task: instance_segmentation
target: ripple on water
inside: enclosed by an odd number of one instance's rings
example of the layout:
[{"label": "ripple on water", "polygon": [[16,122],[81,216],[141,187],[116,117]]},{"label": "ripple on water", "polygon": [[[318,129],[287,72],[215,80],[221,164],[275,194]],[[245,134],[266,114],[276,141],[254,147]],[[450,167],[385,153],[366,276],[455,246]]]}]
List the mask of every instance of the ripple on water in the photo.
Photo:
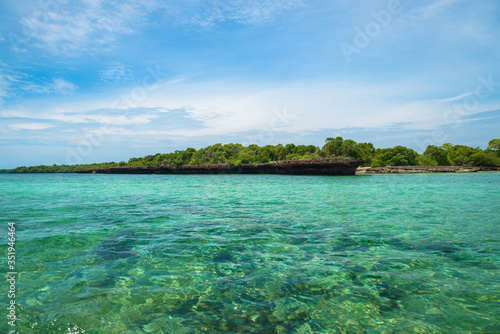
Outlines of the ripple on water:
[{"label": "ripple on water", "polygon": [[[364,177],[317,177],[249,175],[180,176],[104,175],[0,175],[0,189],[3,195],[0,215],[5,221],[15,220],[18,227],[17,252],[20,277],[17,299],[20,308],[18,326],[23,333],[47,333],[70,329],[90,333],[372,333],[394,332],[415,333],[496,333],[500,327],[499,310],[499,215],[500,173],[469,175],[376,175]],[[7,330],[5,323],[0,323],[0,332]]]}]

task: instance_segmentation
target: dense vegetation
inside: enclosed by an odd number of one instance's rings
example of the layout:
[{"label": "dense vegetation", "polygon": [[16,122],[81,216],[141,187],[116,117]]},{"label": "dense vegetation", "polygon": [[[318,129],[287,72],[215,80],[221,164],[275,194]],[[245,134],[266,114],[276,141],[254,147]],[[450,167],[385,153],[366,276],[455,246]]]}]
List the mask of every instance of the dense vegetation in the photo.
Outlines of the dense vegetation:
[{"label": "dense vegetation", "polygon": [[362,159],[365,166],[395,166],[418,165],[442,166],[459,165],[486,166],[500,166],[500,139],[491,140],[486,150],[460,145],[445,144],[441,146],[429,145],[422,155],[411,149],[403,146],[381,149],[375,149],[372,143],[358,143],[349,139],[345,140],[341,137],[333,138],[329,137],[321,148],[313,145],[301,145],[287,144],[269,145],[261,147],[256,145],[244,146],[240,144],[217,144],[199,149],[189,148],[171,153],[150,155],[140,158],[132,158],[127,162],[114,162],[79,165],[63,165],[20,167],[10,170],[0,170],[0,172],[72,172],[90,169],[116,167],[145,166],[158,166],[162,165],[175,166],[190,164],[211,164],[224,163],[236,165],[244,163],[262,163],[287,160],[306,160],[342,156]]}]

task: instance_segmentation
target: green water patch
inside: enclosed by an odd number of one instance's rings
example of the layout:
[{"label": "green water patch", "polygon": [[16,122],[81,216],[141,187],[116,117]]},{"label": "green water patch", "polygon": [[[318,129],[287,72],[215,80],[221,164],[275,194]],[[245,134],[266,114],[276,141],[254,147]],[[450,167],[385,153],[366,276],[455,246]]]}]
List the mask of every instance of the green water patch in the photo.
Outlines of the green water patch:
[{"label": "green water patch", "polygon": [[[81,332],[90,333],[496,333],[500,325],[500,273],[499,195],[500,173],[470,175],[379,175],[346,178],[250,175],[184,176],[98,175],[0,175],[3,194],[0,212],[4,223],[16,219],[18,270],[17,293],[19,331],[23,333]],[[0,323],[0,333],[8,330],[6,323]],[[0,244],[0,252],[7,252],[7,245]],[[6,257],[0,257],[0,264],[6,266]],[[8,302],[4,294],[0,303]]]}]

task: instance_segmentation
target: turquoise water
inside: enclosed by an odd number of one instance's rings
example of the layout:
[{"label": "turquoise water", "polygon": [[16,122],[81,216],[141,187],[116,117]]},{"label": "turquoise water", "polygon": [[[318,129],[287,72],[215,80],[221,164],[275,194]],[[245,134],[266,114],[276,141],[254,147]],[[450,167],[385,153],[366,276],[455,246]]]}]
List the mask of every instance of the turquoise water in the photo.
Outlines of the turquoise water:
[{"label": "turquoise water", "polygon": [[[7,293],[7,222],[16,222],[16,250],[17,262],[16,303],[19,307],[16,329],[19,333],[388,333],[500,333],[500,173],[479,174],[377,175],[348,177],[245,175],[80,175],[0,174],[0,218],[3,232],[0,261],[5,277],[0,286]],[[0,299],[5,314],[9,300],[3,291]],[[11,328],[2,316],[0,332],[5,333]]]}]

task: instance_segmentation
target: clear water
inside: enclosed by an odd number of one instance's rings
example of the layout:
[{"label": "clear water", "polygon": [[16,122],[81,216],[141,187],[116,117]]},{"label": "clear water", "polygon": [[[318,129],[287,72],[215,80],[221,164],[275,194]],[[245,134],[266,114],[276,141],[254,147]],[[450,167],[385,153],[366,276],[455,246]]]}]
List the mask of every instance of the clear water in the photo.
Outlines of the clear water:
[{"label": "clear water", "polygon": [[[13,221],[17,229],[17,283],[16,300],[19,310],[16,331],[22,333],[402,333],[500,333],[500,173],[479,174],[377,175],[346,177],[243,175],[0,175],[0,219],[3,232],[0,263],[7,279],[7,223]],[[8,284],[2,279],[0,301],[6,315]],[[0,333],[11,330],[4,315],[0,321]]]}]

